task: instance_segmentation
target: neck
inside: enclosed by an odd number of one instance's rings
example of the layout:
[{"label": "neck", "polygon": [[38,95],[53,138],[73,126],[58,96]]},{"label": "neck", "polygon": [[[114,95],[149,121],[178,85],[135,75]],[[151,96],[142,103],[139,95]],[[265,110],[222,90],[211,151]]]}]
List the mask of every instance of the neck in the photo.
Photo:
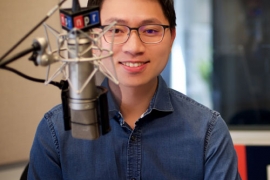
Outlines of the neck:
[{"label": "neck", "polygon": [[139,86],[133,87],[126,87],[120,84],[121,85],[116,85],[113,83],[109,81],[109,85],[112,92],[120,108],[120,111],[123,117],[125,122],[132,128],[134,128],[136,122],[147,109],[149,106],[151,100],[156,90],[158,82],[158,81],[157,77],[156,79],[146,85]]}]

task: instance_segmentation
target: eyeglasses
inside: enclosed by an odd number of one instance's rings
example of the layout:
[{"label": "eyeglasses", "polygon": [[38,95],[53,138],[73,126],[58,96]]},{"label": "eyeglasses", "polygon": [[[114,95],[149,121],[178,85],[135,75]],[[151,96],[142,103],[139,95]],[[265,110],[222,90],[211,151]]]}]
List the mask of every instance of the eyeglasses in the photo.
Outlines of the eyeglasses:
[{"label": "eyeglasses", "polygon": [[[149,25],[144,25],[137,28],[131,28],[127,26],[123,25],[117,25],[113,26],[110,30],[106,31],[104,35],[103,35],[106,42],[112,44],[121,44],[125,43],[129,39],[131,31],[134,30],[136,30],[140,39],[143,43],[150,44],[154,44],[159,43],[163,40],[165,32],[165,29],[171,27],[167,25],[151,24]],[[102,29],[104,29],[109,26],[101,26]]]}]

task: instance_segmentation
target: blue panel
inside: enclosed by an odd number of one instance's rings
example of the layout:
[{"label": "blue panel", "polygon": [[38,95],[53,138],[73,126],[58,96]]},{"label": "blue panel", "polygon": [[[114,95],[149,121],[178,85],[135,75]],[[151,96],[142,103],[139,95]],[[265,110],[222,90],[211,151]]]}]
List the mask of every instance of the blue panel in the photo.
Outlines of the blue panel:
[{"label": "blue panel", "polygon": [[90,20],[91,25],[95,24],[99,24],[100,23],[99,12],[100,11],[94,11],[89,14]]},{"label": "blue panel", "polygon": [[66,24],[67,28],[71,30],[73,27],[73,25],[72,18],[68,16],[66,16]]},{"label": "blue panel", "polygon": [[266,180],[267,178],[267,171],[266,167],[270,164],[270,146],[246,146],[247,162],[247,168],[248,176],[248,180]]}]

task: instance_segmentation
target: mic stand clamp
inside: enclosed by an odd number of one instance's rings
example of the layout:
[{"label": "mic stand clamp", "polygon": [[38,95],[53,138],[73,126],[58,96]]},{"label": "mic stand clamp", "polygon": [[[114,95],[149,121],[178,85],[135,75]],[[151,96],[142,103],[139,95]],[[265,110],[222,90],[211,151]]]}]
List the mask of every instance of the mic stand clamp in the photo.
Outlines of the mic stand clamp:
[{"label": "mic stand clamp", "polygon": [[33,61],[36,66],[40,65],[43,66],[47,66],[55,62],[59,61],[59,57],[56,55],[52,53],[47,50],[48,46],[47,40],[44,38],[35,38],[32,45],[34,47],[38,47],[36,51],[33,51],[33,53],[29,59],[31,61]]}]

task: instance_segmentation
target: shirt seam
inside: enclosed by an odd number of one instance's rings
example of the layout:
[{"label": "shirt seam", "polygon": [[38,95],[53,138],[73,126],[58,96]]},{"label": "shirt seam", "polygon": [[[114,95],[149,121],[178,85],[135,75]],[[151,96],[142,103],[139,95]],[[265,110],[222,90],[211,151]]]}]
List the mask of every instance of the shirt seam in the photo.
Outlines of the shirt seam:
[{"label": "shirt seam", "polygon": [[206,152],[208,148],[209,143],[211,136],[213,130],[218,118],[219,114],[218,112],[214,111],[212,113],[212,117],[210,122],[209,122],[206,134],[204,145],[204,158],[206,161]]},{"label": "shirt seam", "polygon": [[55,109],[51,112],[47,113],[44,118],[45,118],[50,131],[51,135],[54,145],[54,146],[59,157],[60,157],[60,153],[59,144],[57,137],[55,127],[54,129],[54,125],[51,119],[52,117],[55,113],[55,112],[59,112],[61,109],[62,108],[57,108]]}]

